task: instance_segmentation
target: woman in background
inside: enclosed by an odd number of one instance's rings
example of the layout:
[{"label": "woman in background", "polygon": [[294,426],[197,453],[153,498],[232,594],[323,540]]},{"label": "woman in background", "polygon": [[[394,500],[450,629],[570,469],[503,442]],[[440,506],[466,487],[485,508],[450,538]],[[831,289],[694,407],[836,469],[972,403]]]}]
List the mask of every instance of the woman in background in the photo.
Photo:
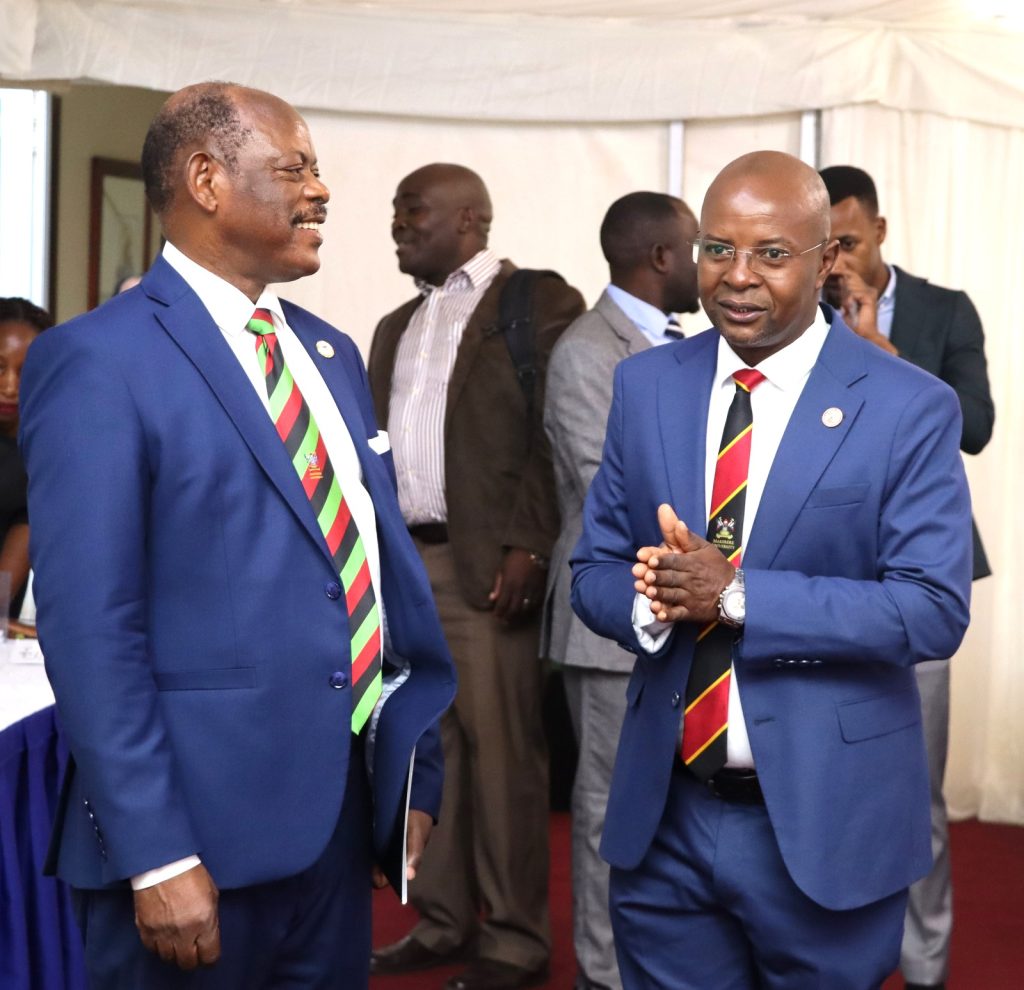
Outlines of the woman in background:
[{"label": "woman in background", "polygon": [[10,573],[10,617],[18,617],[29,572],[29,530],[27,514],[27,479],[17,445],[17,435],[19,420],[19,391],[21,371],[29,345],[39,333],[53,325],[53,320],[46,311],[24,299],[15,297],[0,297],[0,572]]}]

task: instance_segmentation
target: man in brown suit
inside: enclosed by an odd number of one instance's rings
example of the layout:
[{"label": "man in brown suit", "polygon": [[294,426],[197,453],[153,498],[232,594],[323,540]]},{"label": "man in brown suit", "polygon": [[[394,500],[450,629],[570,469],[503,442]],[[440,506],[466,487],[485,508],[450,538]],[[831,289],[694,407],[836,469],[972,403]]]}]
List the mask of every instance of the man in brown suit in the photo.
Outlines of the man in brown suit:
[{"label": "man in brown suit", "polygon": [[509,990],[545,980],[550,947],[547,902],[547,760],[541,720],[542,672],[537,658],[539,609],[544,597],[547,565],[559,528],[551,455],[543,428],[543,384],[548,355],[561,332],[585,309],[581,295],[557,277],[539,277],[533,295],[530,326],[536,382],[530,399],[520,383],[498,312],[502,293],[516,267],[486,248],[493,210],[480,176],[459,165],[435,164],[418,169],[398,184],[392,229],[401,271],[414,277],[420,294],[380,321],[370,350],[369,373],[377,411],[391,436],[402,512],[424,560],[459,676],[458,696],[441,723],[447,770],[440,820],[410,893],[422,919],[407,937],[374,953],[371,972],[403,972],[467,959],[468,968],[445,985],[448,990]]}]

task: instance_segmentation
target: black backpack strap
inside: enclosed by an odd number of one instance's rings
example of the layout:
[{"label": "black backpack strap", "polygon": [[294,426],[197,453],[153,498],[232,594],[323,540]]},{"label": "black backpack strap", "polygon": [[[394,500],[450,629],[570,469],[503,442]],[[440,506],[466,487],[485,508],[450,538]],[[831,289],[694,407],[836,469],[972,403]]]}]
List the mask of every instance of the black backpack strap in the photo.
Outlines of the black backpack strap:
[{"label": "black backpack strap", "polygon": [[532,325],[533,303],[537,284],[543,277],[554,277],[564,282],[562,276],[552,270],[518,269],[512,273],[502,290],[499,302],[498,330],[503,333],[518,381],[526,399],[528,419],[532,418],[537,373],[535,354],[535,337]]}]

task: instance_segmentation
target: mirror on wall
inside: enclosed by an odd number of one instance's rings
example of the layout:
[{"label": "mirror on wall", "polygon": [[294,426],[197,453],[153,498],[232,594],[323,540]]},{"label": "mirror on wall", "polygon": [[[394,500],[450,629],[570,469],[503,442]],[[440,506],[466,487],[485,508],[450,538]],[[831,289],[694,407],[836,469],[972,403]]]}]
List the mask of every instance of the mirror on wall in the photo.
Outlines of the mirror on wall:
[{"label": "mirror on wall", "polygon": [[90,206],[90,232],[88,304],[90,310],[111,298],[126,279],[143,275],[160,249],[159,225],[145,198],[141,167],[138,163],[98,157],[92,158],[92,176]]}]

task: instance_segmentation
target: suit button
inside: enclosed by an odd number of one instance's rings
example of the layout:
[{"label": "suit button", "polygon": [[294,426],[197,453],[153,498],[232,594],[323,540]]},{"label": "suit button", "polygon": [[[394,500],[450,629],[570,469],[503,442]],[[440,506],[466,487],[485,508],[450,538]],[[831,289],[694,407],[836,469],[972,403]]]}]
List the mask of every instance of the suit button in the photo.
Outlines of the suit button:
[{"label": "suit button", "polygon": [[344,672],[336,671],[330,676],[330,683],[333,688],[337,689],[341,689],[347,686],[348,682],[348,677]]},{"label": "suit button", "polygon": [[341,594],[341,586],[336,582],[331,581],[324,586],[325,593],[328,598],[332,600],[336,600],[340,598]]},{"label": "suit button", "polygon": [[681,696],[678,692],[674,692],[671,697],[671,704],[673,708],[677,708],[679,705],[681,700]]}]

